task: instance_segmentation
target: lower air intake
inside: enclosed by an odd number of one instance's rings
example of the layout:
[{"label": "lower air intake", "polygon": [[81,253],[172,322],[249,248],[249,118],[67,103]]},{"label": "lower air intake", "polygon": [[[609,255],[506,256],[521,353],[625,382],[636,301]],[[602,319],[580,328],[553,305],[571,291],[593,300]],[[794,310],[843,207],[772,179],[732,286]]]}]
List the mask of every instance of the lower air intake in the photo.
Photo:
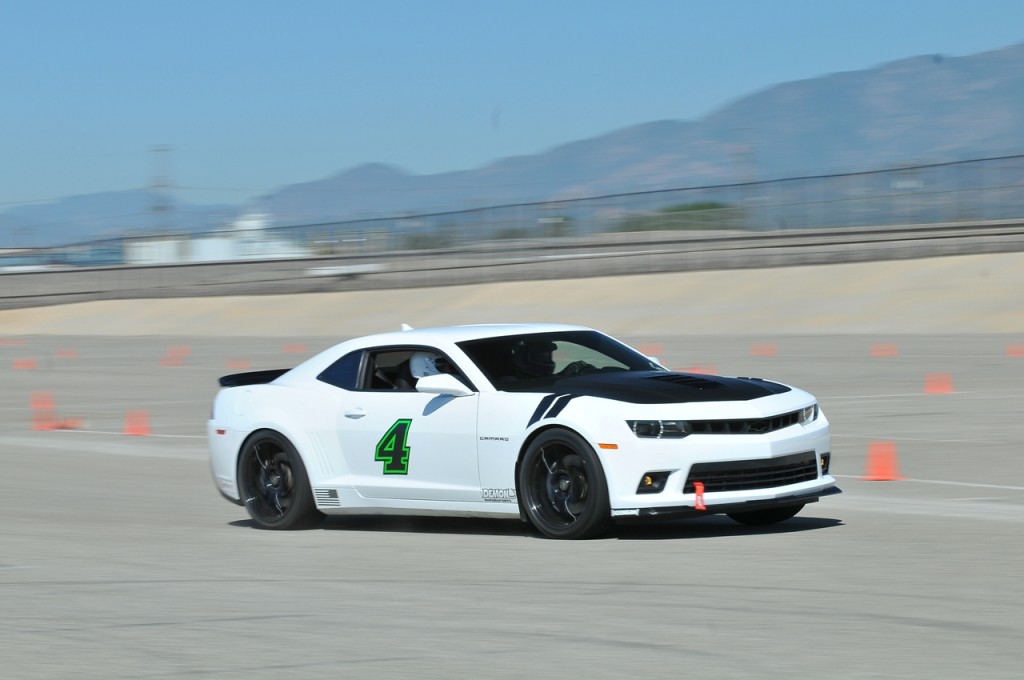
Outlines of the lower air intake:
[{"label": "lower air intake", "polygon": [[734,461],[695,464],[690,470],[683,491],[685,493],[695,493],[694,482],[699,481],[704,483],[705,492],[731,491],[779,487],[816,479],[818,475],[817,455],[812,451],[783,456],[779,458],[764,460]]}]

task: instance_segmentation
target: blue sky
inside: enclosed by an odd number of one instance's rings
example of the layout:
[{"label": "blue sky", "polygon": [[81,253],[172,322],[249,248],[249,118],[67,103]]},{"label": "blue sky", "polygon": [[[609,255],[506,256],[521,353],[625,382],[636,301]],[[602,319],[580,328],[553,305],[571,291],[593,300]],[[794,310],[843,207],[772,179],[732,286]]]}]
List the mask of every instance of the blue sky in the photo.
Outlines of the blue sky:
[{"label": "blue sky", "polygon": [[331,0],[3,0],[0,8],[0,209],[64,196],[143,187],[162,170],[176,183],[180,199],[196,203],[239,202],[288,184],[319,179],[363,163],[381,161],[420,175],[478,167],[503,157],[537,153],[558,145],[656,119],[697,120],[745,95],[778,83],[867,68],[919,54],[962,56],[1024,42],[1024,3],[1019,0],[747,0],[609,1]]}]

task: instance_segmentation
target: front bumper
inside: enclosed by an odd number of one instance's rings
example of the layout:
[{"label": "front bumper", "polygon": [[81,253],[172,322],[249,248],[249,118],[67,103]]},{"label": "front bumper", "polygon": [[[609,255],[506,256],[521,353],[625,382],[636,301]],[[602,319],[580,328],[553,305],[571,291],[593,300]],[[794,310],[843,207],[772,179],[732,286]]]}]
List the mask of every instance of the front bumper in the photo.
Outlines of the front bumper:
[{"label": "front bumper", "polygon": [[715,503],[707,504],[705,509],[699,510],[692,506],[651,507],[631,509],[618,509],[612,511],[612,517],[673,517],[677,518],[752,511],[781,507],[806,504],[816,502],[822,497],[843,493],[836,485],[823,489],[807,492],[790,494],[768,499],[761,499],[738,502]]}]

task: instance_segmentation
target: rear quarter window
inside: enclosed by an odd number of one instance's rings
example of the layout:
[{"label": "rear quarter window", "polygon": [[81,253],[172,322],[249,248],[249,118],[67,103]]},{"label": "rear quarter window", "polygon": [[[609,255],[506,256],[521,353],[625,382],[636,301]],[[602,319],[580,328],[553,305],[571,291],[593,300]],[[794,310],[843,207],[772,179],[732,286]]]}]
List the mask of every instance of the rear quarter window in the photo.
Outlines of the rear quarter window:
[{"label": "rear quarter window", "polygon": [[342,389],[351,390],[357,389],[359,378],[359,371],[363,354],[361,350],[347,354],[332,364],[317,376],[318,380]]}]

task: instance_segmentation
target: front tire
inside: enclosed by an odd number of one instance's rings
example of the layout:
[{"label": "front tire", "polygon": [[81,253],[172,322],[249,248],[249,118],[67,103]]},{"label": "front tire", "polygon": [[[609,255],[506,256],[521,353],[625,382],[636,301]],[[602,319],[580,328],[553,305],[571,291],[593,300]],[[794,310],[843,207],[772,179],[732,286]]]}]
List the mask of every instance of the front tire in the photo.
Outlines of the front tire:
[{"label": "front tire", "polygon": [[769,526],[789,519],[796,515],[804,506],[803,504],[794,505],[753,511],[733,513],[727,513],[730,518],[739,523],[750,526]]},{"label": "front tire", "polygon": [[519,467],[518,482],[522,510],[530,522],[546,537],[564,539],[581,539],[594,537],[606,532],[611,523],[607,483],[599,459],[588,443],[575,433],[562,429],[552,429],[540,434],[527,448]]},{"label": "front tire", "polygon": [[250,516],[259,528],[281,530],[308,528],[314,526],[323,519],[323,515],[317,511],[306,471],[298,453],[290,441],[281,434],[271,431],[261,431],[252,435],[243,446],[238,465],[238,478],[241,497]]}]

